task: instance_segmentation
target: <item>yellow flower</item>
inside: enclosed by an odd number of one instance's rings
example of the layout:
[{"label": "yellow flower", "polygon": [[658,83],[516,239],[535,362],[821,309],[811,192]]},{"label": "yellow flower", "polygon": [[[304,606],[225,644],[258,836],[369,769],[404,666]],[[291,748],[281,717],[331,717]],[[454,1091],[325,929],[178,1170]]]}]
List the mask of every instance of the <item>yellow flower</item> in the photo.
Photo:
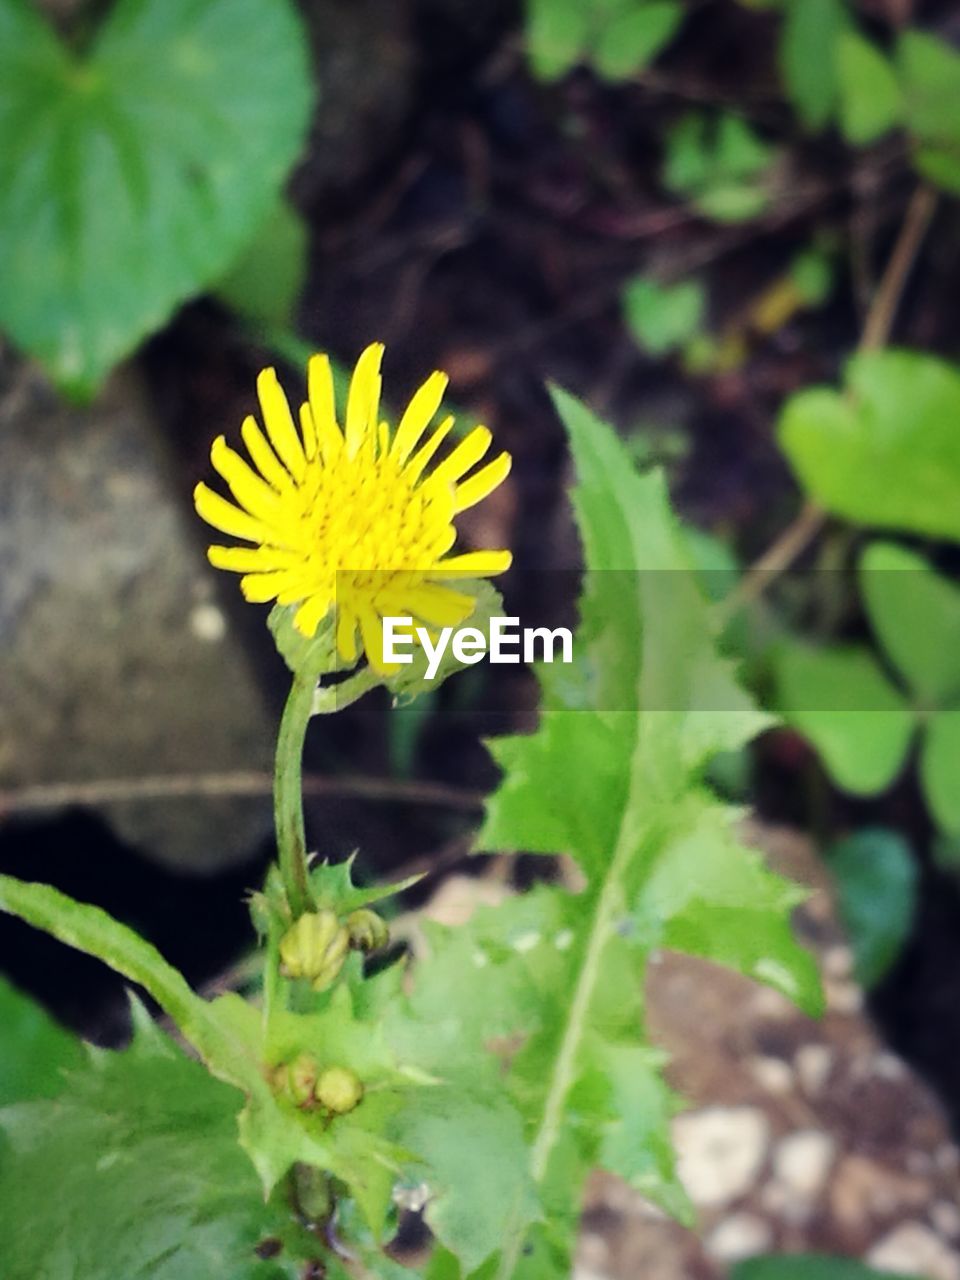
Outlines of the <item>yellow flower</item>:
[{"label": "yellow flower", "polygon": [[512,561],[509,550],[478,551],[449,555],[456,539],[455,516],[488,496],[507,476],[512,461],[506,452],[475,470],[490,448],[491,433],[478,425],[430,472],[427,468],[454,423],[449,416],[423,441],[448,383],[445,375],[436,371],[418,388],[394,431],[380,417],[382,344],[372,344],[361,354],[352,377],[343,429],[337,422],[330,362],[325,355],[313,356],[308,365],[308,402],[301,406],[299,431],[273,368],[260,372],[257,386],[266,435],[252,416],[245,419],[241,433],[253,467],[219,437],[213,443],[210,460],[232,493],[236,506],[202,483],[193,494],[198,514],[216,529],[253,545],[246,547],[212,545],[207,553],[213,566],[242,573],[241,591],[249,601],[297,605],[294,626],[309,638],[332,610],[336,610],[336,645],[342,660],[352,664],[359,656],[358,639],[371,664],[382,672],[382,618],[406,616],[426,626],[456,626],[469,617],[476,605],[473,596],[441,584],[446,579],[485,577],[505,571]]}]

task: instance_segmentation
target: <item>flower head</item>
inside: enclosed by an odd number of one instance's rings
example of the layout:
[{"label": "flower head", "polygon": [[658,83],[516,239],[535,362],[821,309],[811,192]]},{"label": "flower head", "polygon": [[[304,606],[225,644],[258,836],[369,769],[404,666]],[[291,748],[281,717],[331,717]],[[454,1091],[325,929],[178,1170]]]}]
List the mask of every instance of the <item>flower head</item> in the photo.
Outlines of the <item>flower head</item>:
[{"label": "flower head", "polygon": [[512,461],[506,452],[476,469],[490,448],[491,433],[478,425],[431,470],[427,470],[454,422],[447,416],[428,434],[448,381],[443,373],[433,372],[412,398],[394,430],[380,418],[382,344],[372,344],[361,354],[352,377],[343,428],[337,421],[331,367],[326,355],[313,356],[308,365],[308,401],[301,406],[298,429],[273,368],[262,371],[257,385],[265,432],[250,415],[240,429],[252,466],[218,436],[211,449],[211,462],[232,493],[233,504],[203,483],[194,494],[197,513],[214,528],[250,544],[244,547],[212,545],[207,553],[213,566],[242,573],[241,588],[247,600],[297,606],[293,624],[309,638],[335,609],[337,650],[346,663],[356,661],[361,646],[376,669],[382,669],[382,618],[407,616],[427,626],[457,626],[474,612],[474,596],[443,584],[446,579],[486,577],[506,570],[512,561],[509,550],[450,553],[456,539],[455,516],[488,496],[507,476]]}]

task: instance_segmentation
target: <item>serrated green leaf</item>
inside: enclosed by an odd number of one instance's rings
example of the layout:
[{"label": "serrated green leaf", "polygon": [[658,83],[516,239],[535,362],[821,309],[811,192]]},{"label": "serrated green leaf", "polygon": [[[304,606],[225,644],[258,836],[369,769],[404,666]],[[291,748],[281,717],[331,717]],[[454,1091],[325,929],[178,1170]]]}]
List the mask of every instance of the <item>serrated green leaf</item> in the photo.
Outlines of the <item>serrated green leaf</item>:
[{"label": "serrated green leaf", "polygon": [[690,825],[678,818],[675,835],[654,864],[638,897],[633,919],[646,946],[663,946],[721,963],[780,991],[814,1017],[822,1011],[822,996],[815,958],[793,944],[790,928],[790,912],[806,898],[805,891],[768,870],[759,854],[741,845],[730,826],[730,809],[693,791],[685,802]]},{"label": "serrated green leaf", "polygon": [[881,828],[867,828],[831,846],[826,852],[826,861],[837,885],[839,911],[853,947],[857,980],[867,989],[876,985],[893,964],[911,930],[915,913],[918,875],[916,859],[906,841],[894,831]]},{"label": "serrated green leaf", "polygon": [[17,344],[41,358],[60,385],[80,395],[90,395],[113,365],[167,319],[176,306],[222,276],[261,223],[303,140],[311,97],[304,37],[293,7],[284,0],[118,0],[86,55],[80,59],[63,47],[25,0],[0,0],[0,290],[0,322]]},{"label": "serrated green leaf", "polygon": [[[0,1130],[6,1142],[0,1158],[0,1248],[6,1280],[118,1280],[217,1280],[226,1275],[239,1280],[278,1280],[299,1275],[302,1264],[318,1252],[315,1242],[295,1228],[288,1206],[281,1202],[265,1203],[253,1169],[237,1143],[235,1112],[240,1098],[234,1089],[213,1080],[199,1064],[186,1058],[170,1040],[156,1032],[123,1053],[100,1054],[90,1065],[71,1074],[66,1091],[54,1101],[25,1103],[0,1109]],[[264,1238],[283,1241],[282,1253],[271,1263],[260,1259],[254,1249]]]},{"label": "serrated green leaf", "polygon": [[399,894],[416,884],[423,878],[423,874],[414,874],[397,882],[366,887],[354,883],[352,872],[356,857],[356,852],[340,863],[321,862],[311,869],[310,878],[317,907],[329,907],[342,917],[360,908],[368,906]]},{"label": "serrated green leaf", "polygon": [[893,781],[903,765],[915,727],[915,717],[898,691],[891,685],[870,654],[860,649],[815,649],[799,645],[782,647],[776,658],[779,705],[787,721],[808,738],[823,759],[826,768],[838,785],[854,794],[867,795],[882,791]]},{"label": "serrated green leaf", "polygon": [[898,124],[902,113],[902,97],[898,81],[891,63],[875,44],[851,29],[840,33],[837,50],[840,91],[840,119],[842,131],[847,140],[859,146],[873,142]]},{"label": "serrated green leaf", "polygon": [[465,1273],[472,1273],[499,1248],[511,1223],[519,1217],[525,1224],[539,1217],[538,1205],[525,1164],[526,1149],[520,1117],[501,1095],[474,1090],[465,1082],[463,1088],[444,1087],[419,1091],[414,1106],[405,1107],[398,1115],[394,1131],[398,1141],[421,1154],[424,1165],[410,1164],[407,1177],[421,1169],[429,1194],[425,1217],[437,1239],[458,1258]]},{"label": "serrated green leaf", "polygon": [[843,0],[787,0],[779,54],[781,69],[789,97],[804,123],[812,130],[822,129],[830,119],[836,103],[838,90],[837,57],[838,42],[849,21]]},{"label": "serrated green leaf", "polygon": [[960,710],[939,711],[928,723],[920,757],[920,775],[928,805],[935,820],[943,831],[950,834],[960,833]]},{"label": "serrated green leaf", "polygon": [[[531,1141],[530,1169],[544,1199],[547,1224],[530,1232],[512,1222],[496,1274],[501,1280],[566,1274],[580,1187],[589,1167],[607,1161],[673,1212],[683,1205],[670,1154],[667,1095],[652,1109],[648,1074],[640,1073],[630,1090],[625,1065],[643,1042],[643,977],[651,939],[637,928],[638,916],[660,941],[672,924],[664,899],[671,879],[677,892],[689,869],[720,851],[741,893],[735,905],[754,909],[760,940],[748,967],[796,975],[789,986],[814,998],[810,959],[791,937],[785,923],[797,893],[735,852],[727,828],[734,814],[699,790],[698,783],[710,755],[745,742],[766,722],[739,687],[731,666],[716,655],[708,612],[659,473],[637,476],[615,434],[570,396],[554,393],[569,434],[577,475],[573,501],[587,564],[574,668],[542,670],[543,701],[539,731],[492,744],[506,775],[478,839],[483,848],[563,851],[576,857],[588,883],[580,895],[544,891],[529,909],[540,912],[513,942],[508,989],[522,1044],[512,1061],[509,1085],[527,1120]],[[671,915],[679,935],[684,921],[697,949],[715,959],[741,961],[729,936],[743,921],[724,916],[723,903],[691,902],[687,884]],[[540,1002],[524,1002],[517,970],[525,969]],[[487,937],[478,973],[483,974],[498,948]],[[629,1137],[640,1133],[645,1146],[628,1157]],[[708,913],[715,907],[723,924],[712,930]],[[620,1129],[609,1130],[615,1098]],[[506,934],[499,954],[511,954]],[[664,889],[657,903],[657,876]]]},{"label": "serrated green leaf", "polygon": [[[209,1004],[193,993],[180,973],[169,965],[149,943],[96,907],[75,901],[50,886],[24,882],[9,876],[0,876],[0,908],[47,932],[64,943],[104,961],[121,975],[143,986],[173,1020],[187,1041],[195,1048],[214,1077],[243,1091],[248,1102],[239,1119],[241,1141],[259,1173],[265,1192],[270,1193],[297,1159],[329,1168],[330,1153],[323,1140],[305,1131],[294,1116],[283,1110],[263,1075],[258,1036],[250,1028],[249,1018],[259,1025],[259,1014],[238,997]],[[247,1011],[242,1019],[235,1016],[236,1009]]]},{"label": "serrated green leaf", "polygon": [[80,1041],[54,1021],[41,1006],[0,976],[0,1025],[3,1029],[3,1043],[0,1055],[0,1107],[14,1102],[53,1097],[63,1088],[65,1070],[79,1066],[84,1059],[84,1052]]},{"label": "serrated green leaf", "polygon": [[926,354],[890,350],[859,354],[847,364],[845,394],[826,388],[812,388],[792,396],[786,405],[778,428],[780,441],[806,492],[825,510],[854,522],[910,531],[934,537],[960,538],[960,434],[954,428],[960,417],[960,375],[954,366]]},{"label": "serrated green leaf", "polygon": [[960,695],[960,587],[954,581],[936,573],[922,557],[896,544],[873,543],[865,551],[860,564],[860,584],[872,626],[884,652],[911,690],[929,707],[940,706]]}]

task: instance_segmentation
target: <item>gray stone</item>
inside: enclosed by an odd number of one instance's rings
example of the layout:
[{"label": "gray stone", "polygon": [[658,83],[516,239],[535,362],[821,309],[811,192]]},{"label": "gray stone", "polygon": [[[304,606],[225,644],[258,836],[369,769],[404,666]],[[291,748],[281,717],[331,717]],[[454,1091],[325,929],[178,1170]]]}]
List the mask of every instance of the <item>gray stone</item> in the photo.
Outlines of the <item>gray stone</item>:
[{"label": "gray stone", "polygon": [[[202,528],[192,528],[187,495],[179,495],[140,388],[129,371],[115,378],[94,407],[82,410],[64,404],[34,368],[0,356],[0,689],[0,789],[11,792],[29,786],[269,769],[274,730],[239,644],[217,604],[213,572],[204,562]],[[203,871],[249,854],[269,828],[269,796],[145,799],[109,803],[104,809],[120,834],[159,859]]]}]

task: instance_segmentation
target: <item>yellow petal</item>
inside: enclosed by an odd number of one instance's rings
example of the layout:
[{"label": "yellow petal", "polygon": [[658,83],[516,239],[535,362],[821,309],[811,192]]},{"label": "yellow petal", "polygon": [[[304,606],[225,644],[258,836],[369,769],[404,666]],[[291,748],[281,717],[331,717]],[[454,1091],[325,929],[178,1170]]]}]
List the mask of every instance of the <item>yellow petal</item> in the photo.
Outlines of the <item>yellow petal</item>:
[{"label": "yellow petal", "polygon": [[349,609],[342,605],[338,605],[338,612],[336,633],[337,649],[342,659],[349,664],[356,661],[358,652],[356,642],[356,617]]},{"label": "yellow petal", "polygon": [[396,664],[386,664],[383,659],[383,638],[381,621],[373,610],[369,608],[364,608],[359,611],[359,619],[363,648],[371,667],[379,676],[389,674],[398,669]]},{"label": "yellow petal", "polygon": [[308,364],[308,389],[309,401],[320,450],[323,457],[327,459],[339,450],[344,440],[337,422],[334,385],[330,360],[325,354],[312,356]]},{"label": "yellow petal", "polygon": [[308,462],[313,461],[317,454],[317,441],[313,418],[310,408],[307,403],[302,403],[300,409],[300,423],[305,455]]},{"label": "yellow petal", "polygon": [[306,468],[306,461],[301,441],[295,427],[286,396],[281,388],[274,368],[267,368],[260,373],[257,380],[257,388],[267,433],[278,455],[297,483],[302,482]]},{"label": "yellow petal", "polygon": [[375,439],[379,412],[381,385],[380,367],[384,350],[383,344],[373,342],[362,352],[357,362],[350,384],[346,414],[345,438],[349,456],[354,458],[366,439]]},{"label": "yellow petal", "polygon": [[502,483],[511,470],[512,460],[510,453],[505,452],[457,485],[455,490],[454,513],[459,513],[475,505],[484,499]]},{"label": "yellow petal", "polygon": [[405,468],[403,474],[409,484],[413,486],[424,470],[451,429],[454,423],[454,416],[447,416],[439,425],[433,434],[413,457]]},{"label": "yellow petal", "polygon": [[249,574],[241,578],[240,585],[245,599],[250,602],[257,603],[265,603],[275,598],[282,586],[286,576],[283,572]]},{"label": "yellow petal", "polygon": [[297,630],[310,639],[315,635],[320,622],[326,615],[329,609],[329,601],[320,596],[313,596],[303,603],[294,616],[294,624]]},{"label": "yellow petal", "polygon": [[269,543],[271,539],[270,531],[258,520],[237,508],[211,489],[205,484],[199,483],[194,490],[194,505],[199,515],[210,525],[220,531],[253,543]]},{"label": "yellow petal", "polygon": [[465,593],[457,592],[438,585],[426,583],[407,595],[407,607],[414,617],[434,626],[456,626],[471,616],[476,606],[476,601],[474,597]]},{"label": "yellow petal", "polygon": [[241,434],[254,465],[269,485],[279,492],[288,492],[292,486],[290,475],[281,464],[253,416],[249,415],[244,420],[241,429]]},{"label": "yellow petal", "polygon": [[421,386],[413,396],[398,425],[392,451],[399,464],[403,464],[420,440],[439,407],[448,383],[448,378],[443,372],[435,371]]},{"label": "yellow petal", "polygon": [[212,545],[207,548],[208,559],[213,566],[220,569],[243,573],[268,572],[291,568],[299,562],[299,557],[294,553],[276,548],[265,546],[253,548]]},{"label": "yellow petal", "polygon": [[390,431],[389,424],[385,421],[380,421],[378,431],[378,452],[381,457],[385,457],[389,453],[390,445]]},{"label": "yellow petal", "polygon": [[512,563],[512,553],[507,550],[480,550],[461,554],[440,562],[430,573],[431,578],[438,579],[496,575],[509,569]]},{"label": "yellow petal", "polygon": [[280,511],[280,500],[275,490],[268,486],[226,442],[224,436],[218,436],[211,445],[211,463],[226,482],[238,504],[252,515],[268,524],[272,523]]},{"label": "yellow petal", "polygon": [[453,451],[436,469],[430,481],[439,484],[454,484],[487,453],[493,437],[485,426],[477,426],[467,435]]}]

